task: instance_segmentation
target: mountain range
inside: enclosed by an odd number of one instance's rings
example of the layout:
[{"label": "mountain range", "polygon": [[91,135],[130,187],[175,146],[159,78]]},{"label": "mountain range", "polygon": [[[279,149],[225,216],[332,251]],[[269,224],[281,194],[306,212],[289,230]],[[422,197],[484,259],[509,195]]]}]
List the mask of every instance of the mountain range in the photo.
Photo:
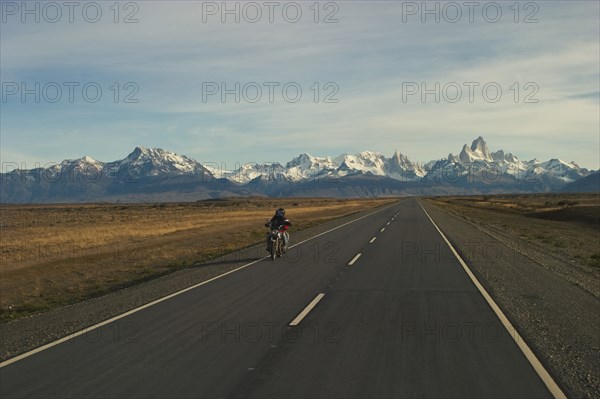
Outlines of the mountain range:
[{"label": "mountain range", "polygon": [[245,164],[234,170],[227,170],[215,164],[203,164],[191,158],[156,148],[136,147],[125,159],[104,163],[87,156],[47,167],[28,170],[14,170],[0,175],[0,203],[94,202],[99,201],[119,202],[190,201],[222,197],[255,195],[264,196],[296,196],[371,197],[376,196],[544,192],[568,190],[568,186],[593,173],[572,162],[568,163],[555,158],[544,162],[536,160],[521,161],[515,155],[499,150],[491,153],[484,139],[478,136],[470,146],[464,145],[458,155],[449,154],[447,158],[430,161],[424,164],[412,161],[408,156],[397,151],[389,158],[379,153],[367,151],[356,154],[343,154],[336,157],[317,157],[302,153],[287,163]]}]

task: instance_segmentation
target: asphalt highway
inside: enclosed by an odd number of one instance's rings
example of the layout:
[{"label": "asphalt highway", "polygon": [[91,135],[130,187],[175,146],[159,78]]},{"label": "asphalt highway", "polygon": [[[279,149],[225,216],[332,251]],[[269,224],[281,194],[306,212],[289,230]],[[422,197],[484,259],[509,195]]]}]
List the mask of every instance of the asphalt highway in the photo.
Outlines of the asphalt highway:
[{"label": "asphalt highway", "polygon": [[542,379],[467,274],[417,200],[407,199],[290,248],[283,259],[266,259],[118,319],[13,362],[5,362],[0,369],[0,397],[5,398],[221,398],[228,397],[285,398],[377,398],[416,397],[539,398],[552,397]]}]

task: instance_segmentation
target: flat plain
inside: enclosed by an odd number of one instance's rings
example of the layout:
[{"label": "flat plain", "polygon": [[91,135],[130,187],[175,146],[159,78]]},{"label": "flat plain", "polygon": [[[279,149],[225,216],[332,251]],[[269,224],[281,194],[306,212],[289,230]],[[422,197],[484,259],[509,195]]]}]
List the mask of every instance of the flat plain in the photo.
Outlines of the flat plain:
[{"label": "flat plain", "polygon": [[276,207],[284,207],[293,225],[291,232],[292,240],[295,232],[340,217],[392,202],[398,199],[348,200],[326,199],[282,199],[249,198],[202,201],[192,203],[128,204],[26,205],[0,205],[0,229],[2,236],[0,266],[0,322],[6,321],[95,297],[184,268],[189,268],[231,252],[265,240],[265,221],[272,216]]},{"label": "flat plain", "polygon": [[600,196],[596,194],[522,194],[516,195],[462,196],[436,197],[431,199],[433,203],[450,212],[477,224],[491,227],[510,235],[516,236],[536,246],[541,246],[551,253],[569,258],[573,263],[585,267],[600,268]]},{"label": "flat plain", "polygon": [[515,327],[564,386],[569,397],[600,397],[600,342],[598,333],[600,326],[600,200],[599,194],[528,194],[524,195],[512,195],[441,197],[430,198],[424,202],[431,215]]}]

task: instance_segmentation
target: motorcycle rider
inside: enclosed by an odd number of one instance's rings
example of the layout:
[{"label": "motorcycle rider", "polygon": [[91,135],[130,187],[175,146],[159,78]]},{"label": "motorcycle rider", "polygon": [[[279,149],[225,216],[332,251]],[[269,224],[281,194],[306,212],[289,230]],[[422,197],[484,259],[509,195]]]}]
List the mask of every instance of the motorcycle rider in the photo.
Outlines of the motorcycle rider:
[{"label": "motorcycle rider", "polygon": [[[289,219],[285,218],[285,208],[278,208],[273,217],[265,225],[265,227],[269,227],[271,230],[276,229],[283,231],[284,243],[284,253],[289,241],[289,235],[287,229],[292,225]],[[271,234],[267,233],[267,246],[266,250],[270,252],[270,235]]]}]

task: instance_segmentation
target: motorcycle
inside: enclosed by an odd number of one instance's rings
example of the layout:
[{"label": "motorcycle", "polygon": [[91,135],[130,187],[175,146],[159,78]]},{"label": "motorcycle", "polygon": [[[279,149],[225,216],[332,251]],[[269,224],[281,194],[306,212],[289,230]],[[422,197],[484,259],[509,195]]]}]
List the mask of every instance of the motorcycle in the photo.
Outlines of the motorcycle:
[{"label": "motorcycle", "polygon": [[268,244],[269,242],[269,250],[271,259],[273,260],[277,257],[281,257],[285,252],[285,239],[284,234],[287,234],[288,225],[284,224],[276,227],[274,226],[267,226],[270,228],[269,237]]}]

